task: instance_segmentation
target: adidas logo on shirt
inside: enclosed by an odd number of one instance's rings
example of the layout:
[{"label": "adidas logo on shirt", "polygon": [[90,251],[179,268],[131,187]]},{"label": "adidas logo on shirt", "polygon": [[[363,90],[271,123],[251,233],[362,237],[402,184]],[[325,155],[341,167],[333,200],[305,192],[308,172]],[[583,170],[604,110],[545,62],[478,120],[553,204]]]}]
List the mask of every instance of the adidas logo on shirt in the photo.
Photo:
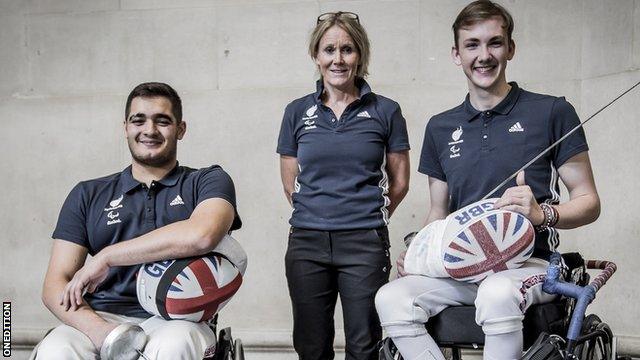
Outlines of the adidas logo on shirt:
[{"label": "adidas logo on shirt", "polygon": [[523,132],[524,130],[524,129],[519,122],[516,122],[515,124],[510,127],[508,131],[512,133],[515,132]]},{"label": "adidas logo on shirt", "polygon": [[363,111],[359,113],[358,112],[357,117],[360,117],[371,118],[371,117],[367,111]]},{"label": "adidas logo on shirt", "polygon": [[184,205],[184,203],[180,195],[177,195],[176,198],[175,198],[171,201],[169,205],[171,206]]}]

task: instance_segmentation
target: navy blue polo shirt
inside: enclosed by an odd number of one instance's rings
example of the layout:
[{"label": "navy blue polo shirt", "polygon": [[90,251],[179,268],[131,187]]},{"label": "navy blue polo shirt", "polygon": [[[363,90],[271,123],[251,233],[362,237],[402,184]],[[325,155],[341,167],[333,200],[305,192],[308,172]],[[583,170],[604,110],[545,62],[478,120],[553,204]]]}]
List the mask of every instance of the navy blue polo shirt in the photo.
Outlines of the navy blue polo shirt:
[{"label": "navy blue polo shirt", "polygon": [[330,108],[322,104],[323,82],[318,80],[316,92],[293,101],[286,107],[278,140],[277,153],[297,158],[300,170],[295,183],[295,191],[292,195],[293,211],[290,224],[295,227],[328,231],[333,230],[372,229],[387,225],[389,221],[388,206],[388,176],[385,169],[387,153],[408,150],[409,146],[406,124],[399,105],[394,101],[373,93],[364,79],[357,79],[356,84],[360,90],[359,98],[347,106],[340,118],[336,117]]},{"label": "navy blue polo shirt", "polygon": [[[448,211],[452,212],[480,199],[505,179],[562,136],[579,124],[579,119],[573,107],[564,98],[532,93],[519,88],[516,82],[511,82],[512,87],[506,98],[491,110],[478,112],[471,104],[468,95],[461,105],[432,117],[426,127],[419,168],[420,172],[447,183],[450,199]],[[531,188],[538,203],[546,202],[552,204],[559,204],[560,194],[557,169],[573,156],[588,150],[584,131],[580,128],[552,150],[525,170],[525,181]],[[536,234],[534,256],[545,258],[558,246],[558,235],[555,229]],[[500,197],[506,189],[516,185],[515,178],[490,197]]]},{"label": "navy blue polo shirt", "polygon": [[[232,180],[222,168],[216,165],[198,170],[178,165],[161,180],[152,182],[149,187],[133,178],[130,166],[120,173],[96,179],[81,182],[75,186],[66,199],[62,208],[52,238],[69,241],[86,247],[90,255],[95,255],[107,246],[134,238],[171,223],[188,219],[197,205],[208,198],[223,198],[236,208],[235,192]],[[136,293],[136,274],[140,265],[112,267],[106,279],[92,295],[88,293],[83,297],[93,309],[129,316],[146,317],[152,316],[138,304]],[[239,229],[242,225],[237,210],[231,230]]]}]

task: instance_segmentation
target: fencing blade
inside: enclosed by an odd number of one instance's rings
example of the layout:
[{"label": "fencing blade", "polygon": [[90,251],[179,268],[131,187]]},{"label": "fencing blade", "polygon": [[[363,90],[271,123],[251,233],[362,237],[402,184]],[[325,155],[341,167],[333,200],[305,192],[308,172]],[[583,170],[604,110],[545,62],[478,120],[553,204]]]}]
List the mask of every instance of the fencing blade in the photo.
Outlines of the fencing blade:
[{"label": "fencing blade", "polygon": [[618,96],[575,127],[568,132],[559,139],[553,143],[511,175],[494,188],[484,196],[481,200],[484,200],[488,198],[505,185],[509,182],[516,177],[519,172],[523,171],[536,161],[543,156],[576,131],[601,112],[607,108],[619,99],[631,91],[639,85],[640,85],[640,81],[622,93]]}]

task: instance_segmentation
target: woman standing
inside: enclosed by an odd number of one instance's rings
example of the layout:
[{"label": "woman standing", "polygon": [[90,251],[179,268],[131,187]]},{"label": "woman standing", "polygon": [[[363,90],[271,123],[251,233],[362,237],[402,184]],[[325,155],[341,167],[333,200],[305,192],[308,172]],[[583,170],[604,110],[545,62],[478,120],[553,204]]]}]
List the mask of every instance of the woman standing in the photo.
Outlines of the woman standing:
[{"label": "woman standing", "polygon": [[288,284],[292,302],[294,323],[293,335],[294,345],[300,359],[333,359],[334,310],[338,293],[343,307],[346,342],[346,359],[376,359],[376,343],[381,337],[381,328],[375,311],[374,298],[377,289],[387,282],[390,268],[387,224],[390,216],[407,193],[409,181],[409,146],[405,120],[397,102],[373,93],[364,78],[367,74],[370,50],[367,35],[356,14],[347,12],[321,14],[310,39],[309,52],[320,73],[316,92],[293,101],[286,107],[279,137],[277,151],[281,156],[281,176],[286,197],[293,207],[288,247],[285,259]]}]

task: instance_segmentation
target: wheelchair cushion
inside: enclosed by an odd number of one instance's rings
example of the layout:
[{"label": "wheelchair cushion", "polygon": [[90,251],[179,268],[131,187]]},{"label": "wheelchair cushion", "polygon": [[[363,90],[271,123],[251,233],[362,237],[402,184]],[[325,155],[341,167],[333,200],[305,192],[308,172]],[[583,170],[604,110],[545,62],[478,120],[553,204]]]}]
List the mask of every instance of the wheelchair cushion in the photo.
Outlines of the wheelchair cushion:
[{"label": "wheelchair cushion", "polygon": [[475,306],[457,306],[447,308],[431,319],[427,323],[427,331],[439,345],[458,345],[462,347],[473,347],[474,344],[480,345],[484,344],[484,334],[481,327],[476,324],[475,319]]},{"label": "wheelchair cushion", "polygon": [[[427,330],[437,343],[441,345],[455,345],[459,347],[475,347],[484,345],[484,334],[481,327],[475,323],[475,306],[456,306],[447,308],[427,322]],[[533,305],[527,310],[523,324],[524,345],[525,349],[533,344],[541,332],[565,334],[566,330],[563,325],[565,305],[564,299],[559,301],[545,304]]]}]

